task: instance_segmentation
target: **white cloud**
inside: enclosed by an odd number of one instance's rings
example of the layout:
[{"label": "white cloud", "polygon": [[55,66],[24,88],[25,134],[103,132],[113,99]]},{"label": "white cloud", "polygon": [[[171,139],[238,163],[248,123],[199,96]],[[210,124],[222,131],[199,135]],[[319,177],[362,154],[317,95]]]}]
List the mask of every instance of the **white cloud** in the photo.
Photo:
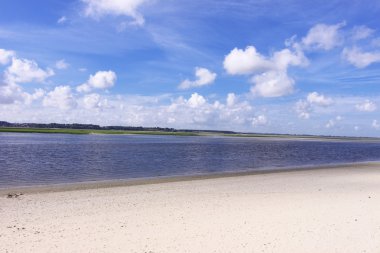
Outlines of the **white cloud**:
[{"label": "white cloud", "polygon": [[82,92],[86,93],[91,91],[93,89],[86,83],[82,84],[78,86],[77,85],[76,91],[78,92]]},{"label": "white cloud", "polygon": [[237,100],[236,95],[233,93],[228,93],[226,100],[227,107],[228,106],[230,107],[236,104]]},{"label": "white cloud", "polygon": [[342,37],[339,32],[339,29],[343,27],[346,23],[341,23],[333,25],[322,24],[318,24],[314,26],[309,30],[307,35],[302,39],[302,45],[307,49],[316,49],[329,50],[341,44],[342,40]]},{"label": "white cloud", "polygon": [[248,46],[245,50],[234,48],[229,54],[225,56],[224,63],[224,67],[227,73],[234,75],[239,75],[260,73],[273,70],[277,70],[282,71],[286,70],[290,66],[305,66],[308,64],[308,60],[300,50],[296,49],[293,51],[287,48],[279,51],[274,52],[271,58],[266,57],[257,52],[256,48],[253,46]]},{"label": "white cloud", "polygon": [[188,105],[192,108],[197,108],[205,104],[206,102],[205,98],[197,93],[193,93],[187,102]]},{"label": "white cloud", "polygon": [[375,30],[363,25],[359,26],[355,26],[352,31],[352,38],[355,42],[356,41],[368,38],[369,37],[375,32]]},{"label": "white cloud", "polygon": [[85,95],[82,99],[79,104],[83,106],[86,109],[113,109],[116,107],[114,106],[110,106],[107,98],[103,98],[102,96],[96,93],[92,93],[92,94]]},{"label": "white cloud", "polygon": [[100,107],[100,95],[95,93],[87,95],[85,95],[83,99],[83,103],[85,108],[89,109],[96,108]]},{"label": "white cloud", "polygon": [[[12,57],[12,63],[4,72],[4,80],[0,80],[0,104],[24,104],[28,105],[37,100],[43,96],[43,89],[36,89],[34,93],[31,94],[27,92],[24,92],[22,88],[18,83],[23,82],[31,81],[42,82],[49,74],[38,68],[37,64],[35,62],[24,60],[22,60]],[[2,52],[9,57],[15,55],[13,51]]]},{"label": "white cloud", "polygon": [[344,48],[343,52],[342,53],[342,57],[347,61],[353,65],[358,68],[364,68],[374,63],[379,62],[380,62],[380,53],[379,51],[369,52],[363,52],[360,48],[356,47],[351,47],[353,48]]},{"label": "white cloud", "polygon": [[[236,127],[244,125],[247,123],[251,124],[252,114],[252,107],[246,102],[238,102],[234,94],[227,95],[226,104],[221,103],[217,100],[213,102],[209,102],[205,97],[197,93],[193,93],[188,99],[180,97],[171,102],[171,104],[162,107],[156,113],[158,117],[168,123],[170,122],[173,126],[186,127],[190,126],[198,128],[221,129],[228,129],[233,125]],[[231,100],[235,100],[232,105]],[[227,103],[229,99],[230,104]],[[159,108],[156,105],[155,108]]]},{"label": "white cloud", "polygon": [[309,103],[307,101],[303,100],[298,100],[295,106],[295,109],[297,113],[299,118],[304,119],[309,119],[310,117],[311,107]]},{"label": "white cloud", "polygon": [[287,95],[293,92],[294,88],[294,80],[288,76],[285,72],[273,71],[269,71],[261,74],[262,75],[257,75],[252,78],[252,81],[255,85],[251,88],[251,92],[255,95],[266,97],[277,97]]},{"label": "white cloud", "polygon": [[0,104],[11,104],[19,100],[20,100],[20,95],[22,92],[22,88],[15,84],[3,84],[2,86],[0,82]]},{"label": "white cloud", "polygon": [[364,102],[356,105],[355,108],[359,111],[368,112],[372,112],[376,110],[377,108],[376,104],[372,102],[369,100],[365,100]]},{"label": "white cloud", "polygon": [[58,25],[59,24],[63,24],[67,22],[67,17],[65,16],[63,16],[61,17],[57,20]]},{"label": "white cloud", "polygon": [[143,25],[145,21],[143,16],[136,10],[144,3],[148,0],[82,0],[83,3],[85,3],[85,15],[90,17],[97,18],[107,15],[122,16],[126,16],[132,18],[133,20],[132,24],[139,25]]},{"label": "white cloud", "polygon": [[51,91],[44,97],[43,101],[43,105],[46,107],[53,107],[58,108],[63,110],[67,110],[72,108],[76,106],[76,102],[71,92],[71,88],[68,86],[58,86],[52,91]]},{"label": "white cloud", "polygon": [[251,89],[251,91],[254,95],[258,95],[264,97],[278,97],[282,96],[287,95],[293,92],[295,82],[293,78],[289,77],[287,73],[287,69],[291,66],[305,66],[309,63],[307,59],[302,52],[298,48],[294,48],[292,52],[290,49],[283,49],[283,50],[274,52],[274,53],[269,62],[272,64],[271,70],[266,71],[261,74],[256,75],[251,79],[254,85]]},{"label": "white cloud", "polygon": [[229,54],[225,56],[224,63],[224,67],[227,73],[234,75],[251,74],[256,72],[260,72],[269,70],[273,68],[272,63],[262,55],[255,50],[257,49],[253,46],[248,46],[245,50],[234,48]]},{"label": "white cloud", "polygon": [[252,121],[252,126],[262,126],[267,124],[268,122],[267,117],[264,115],[260,115],[258,116],[253,118]]},{"label": "white cloud", "polygon": [[22,98],[23,96],[24,102],[25,104],[29,105],[36,100],[40,99],[41,98],[45,95],[45,91],[42,89],[37,89],[33,92],[35,93],[30,94],[25,92],[22,93]]},{"label": "white cloud", "polygon": [[234,48],[225,58],[224,63],[224,67],[227,73],[235,75],[250,74],[254,74],[251,80],[254,85],[251,89],[251,91],[254,95],[266,97],[277,97],[291,94],[294,88],[294,81],[287,73],[288,66],[305,66],[309,63],[307,59],[299,48],[295,47],[292,50],[287,48],[279,51],[274,52],[270,58],[262,55],[256,51],[255,47],[249,46],[244,50]]},{"label": "white cloud", "polygon": [[63,59],[60,60],[55,63],[55,67],[58,69],[62,70],[63,69],[67,69],[70,65]]},{"label": "white cloud", "polygon": [[307,95],[307,102],[311,103],[309,104],[314,104],[320,106],[327,106],[331,105],[333,101],[332,100],[331,98],[326,97],[323,95],[316,92],[312,92]]},{"label": "white cloud", "polygon": [[19,83],[36,82],[41,83],[45,81],[49,77],[54,75],[54,71],[50,69],[42,70],[44,69],[39,68],[38,64],[34,61],[25,59],[20,59],[13,57],[12,60],[12,64],[6,69],[5,74],[5,81],[8,83],[15,83],[13,84]]},{"label": "white cloud", "polygon": [[111,71],[99,71],[94,75],[90,75],[90,77],[87,83],[92,87],[94,88],[103,89],[109,88],[113,86],[117,78],[115,72]]},{"label": "white cloud", "polygon": [[203,68],[197,67],[195,70],[195,75],[197,79],[195,81],[191,81],[187,79],[182,82],[179,86],[178,88],[183,89],[188,89],[194,87],[199,87],[208,85],[212,84],[215,80],[217,76],[217,74],[212,72],[209,70],[205,68]]},{"label": "white cloud", "polygon": [[293,51],[287,48],[280,51],[275,51],[271,59],[272,64],[274,69],[285,71],[287,70],[289,66],[299,66],[304,67],[308,65],[309,64],[308,60],[300,49],[295,47]]},{"label": "white cloud", "polygon": [[114,86],[115,83],[117,78],[115,72],[111,71],[99,71],[94,75],[90,75],[90,76],[87,82],[77,87],[76,90],[79,92],[88,92],[94,89],[106,89]]},{"label": "white cloud", "polygon": [[0,65],[5,65],[9,63],[11,59],[15,54],[15,52],[14,51],[2,49],[0,47]]},{"label": "white cloud", "polygon": [[[326,107],[332,105],[333,101],[332,99],[316,92],[312,92],[307,95],[306,100],[298,100],[295,106],[295,110],[297,113],[299,118],[304,119],[309,119],[313,110],[317,107]],[[340,118],[342,117],[338,116],[338,120],[342,119]]]},{"label": "white cloud", "polygon": [[373,120],[372,125],[372,127],[376,129],[380,129],[380,124],[377,120]]}]

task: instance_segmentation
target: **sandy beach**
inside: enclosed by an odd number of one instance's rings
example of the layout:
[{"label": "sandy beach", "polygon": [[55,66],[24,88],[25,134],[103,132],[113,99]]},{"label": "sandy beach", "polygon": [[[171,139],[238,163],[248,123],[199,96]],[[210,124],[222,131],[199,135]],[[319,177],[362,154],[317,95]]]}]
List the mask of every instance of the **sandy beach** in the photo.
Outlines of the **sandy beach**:
[{"label": "sandy beach", "polygon": [[65,189],[23,189],[23,196],[8,198],[7,194],[14,190],[2,190],[0,201],[0,252],[186,252],[376,252],[380,252],[380,163],[369,163],[311,170],[288,171],[264,174],[243,175],[187,180],[129,185],[115,185],[111,187],[69,187]]}]

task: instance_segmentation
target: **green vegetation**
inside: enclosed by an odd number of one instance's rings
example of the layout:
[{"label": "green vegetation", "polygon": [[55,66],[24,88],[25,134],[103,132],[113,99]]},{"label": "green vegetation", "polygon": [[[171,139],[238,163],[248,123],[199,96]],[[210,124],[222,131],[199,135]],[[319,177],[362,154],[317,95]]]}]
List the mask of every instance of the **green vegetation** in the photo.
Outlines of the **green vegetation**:
[{"label": "green vegetation", "polygon": [[188,136],[215,136],[238,137],[265,138],[288,139],[320,140],[343,141],[380,141],[380,138],[356,137],[332,136],[297,135],[283,134],[271,134],[249,133],[226,133],[214,131],[206,131],[188,130],[184,131],[178,130],[173,131],[151,130],[121,130],[99,129],[83,129],[61,128],[43,128],[21,127],[0,127],[0,132],[30,133],[40,133],[63,134],[118,134],[122,135],[131,134],[154,135]]},{"label": "green vegetation", "polygon": [[113,130],[107,130],[85,129],[62,129],[40,128],[20,128],[4,127],[0,127],[0,132],[6,132],[29,133],[41,133],[64,134],[135,134],[158,135],[165,135],[188,136],[199,136],[200,134],[193,132],[179,132],[181,131],[176,132],[154,131],[135,131]]}]

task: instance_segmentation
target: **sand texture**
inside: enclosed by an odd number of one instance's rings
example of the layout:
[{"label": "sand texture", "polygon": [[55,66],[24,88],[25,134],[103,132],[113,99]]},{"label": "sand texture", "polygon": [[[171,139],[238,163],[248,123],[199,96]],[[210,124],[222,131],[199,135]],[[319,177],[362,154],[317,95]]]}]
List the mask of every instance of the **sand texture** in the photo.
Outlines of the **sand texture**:
[{"label": "sand texture", "polygon": [[331,252],[380,252],[380,165],[376,163],[336,168],[242,176],[117,187],[64,191],[26,192],[19,196],[6,196],[6,191],[2,191],[0,202],[0,253],[7,252],[179,252]]}]

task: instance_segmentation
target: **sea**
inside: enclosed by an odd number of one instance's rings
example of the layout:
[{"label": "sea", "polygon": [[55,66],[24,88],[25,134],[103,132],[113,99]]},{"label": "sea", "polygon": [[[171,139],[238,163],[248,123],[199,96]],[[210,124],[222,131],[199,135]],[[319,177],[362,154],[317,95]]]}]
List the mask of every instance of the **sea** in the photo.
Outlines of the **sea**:
[{"label": "sea", "polygon": [[230,172],[236,172],[320,166],[324,165],[374,161],[380,161],[380,142],[372,141],[334,141],[267,138],[205,136],[200,137],[184,136],[132,135],[80,135],[58,134],[16,133],[0,133],[0,188],[84,182],[92,181],[141,179],[148,178],[196,175]]}]

